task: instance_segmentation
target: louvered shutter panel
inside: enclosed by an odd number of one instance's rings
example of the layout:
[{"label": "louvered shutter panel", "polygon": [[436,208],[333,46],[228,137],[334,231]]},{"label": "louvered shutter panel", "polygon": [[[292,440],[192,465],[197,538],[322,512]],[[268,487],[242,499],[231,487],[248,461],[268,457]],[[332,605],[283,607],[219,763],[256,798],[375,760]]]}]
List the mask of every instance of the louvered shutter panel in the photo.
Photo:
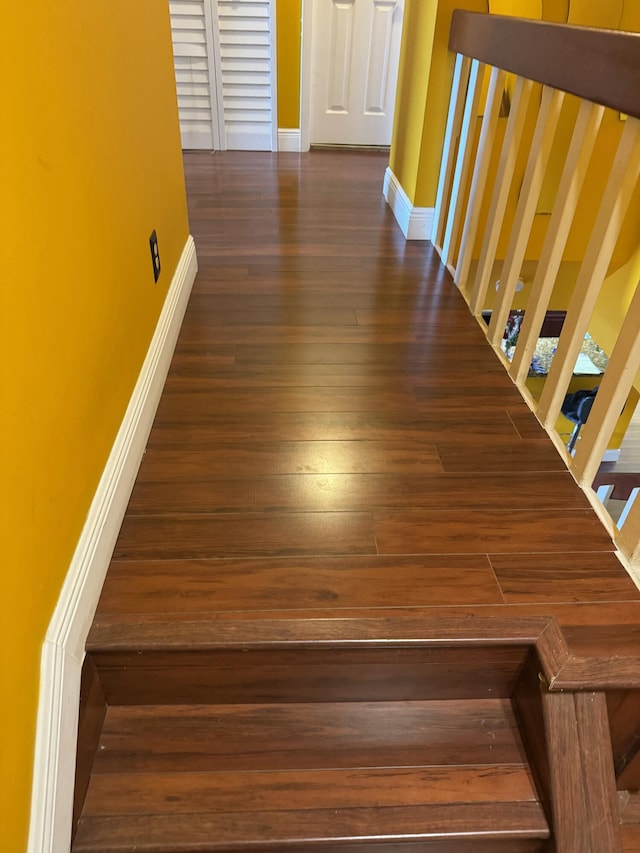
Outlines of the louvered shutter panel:
[{"label": "louvered shutter panel", "polygon": [[189,149],[214,149],[212,102],[212,95],[215,91],[213,72],[210,61],[211,49],[207,34],[207,21],[204,3],[209,0],[169,0],[170,12],[182,146]]},{"label": "louvered shutter panel", "polygon": [[227,148],[237,150],[272,150],[273,133],[272,100],[272,34],[270,30],[270,0],[217,0],[221,61],[224,116]]}]

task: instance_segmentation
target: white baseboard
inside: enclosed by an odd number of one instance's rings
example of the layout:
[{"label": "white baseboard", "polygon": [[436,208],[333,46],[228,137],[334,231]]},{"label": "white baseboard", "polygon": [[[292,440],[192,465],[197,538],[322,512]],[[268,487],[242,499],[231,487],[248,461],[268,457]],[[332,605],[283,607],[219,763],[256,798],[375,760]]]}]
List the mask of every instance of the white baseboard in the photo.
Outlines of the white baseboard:
[{"label": "white baseboard", "polygon": [[300,129],[278,129],[278,152],[301,152],[301,133]]},{"label": "white baseboard", "polygon": [[431,240],[435,209],[414,206],[391,169],[388,167],[385,173],[383,187],[383,195],[392,210],[405,238],[409,240]]},{"label": "white baseboard", "polygon": [[607,449],[603,455],[602,462],[616,462],[620,459],[621,453],[621,449]]},{"label": "white baseboard", "polygon": [[240,128],[235,128],[231,125],[226,127],[226,150],[233,151],[262,151],[269,152],[273,150],[273,145],[276,143],[272,136],[270,124],[265,124],[263,129],[253,131]]},{"label": "white baseboard", "polygon": [[177,267],[137,382],[93,500],[47,633],[42,652],[31,815],[28,853],[70,853],[80,681],[85,645],[117,537],[149,435],[197,269],[194,239],[189,236]]}]

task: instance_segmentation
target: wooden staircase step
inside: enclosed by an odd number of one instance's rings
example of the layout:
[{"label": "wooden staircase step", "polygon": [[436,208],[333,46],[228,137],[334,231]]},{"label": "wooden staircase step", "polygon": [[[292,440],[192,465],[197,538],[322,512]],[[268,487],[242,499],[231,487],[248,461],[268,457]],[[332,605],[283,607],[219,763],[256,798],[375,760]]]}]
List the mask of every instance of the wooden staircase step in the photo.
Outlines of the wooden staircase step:
[{"label": "wooden staircase step", "polygon": [[432,851],[447,853],[466,851],[477,853],[541,851],[549,830],[540,806],[534,803],[479,804],[469,802],[405,807],[376,807],[328,809],[206,813],[179,815],[148,815],[81,819],[73,853],[203,853],[230,853],[234,851],[300,851],[328,849],[335,853],[371,850],[377,853]]},{"label": "wooden staircase step", "polygon": [[442,765],[522,764],[524,752],[517,724],[508,700],[341,703],[183,706],[112,706],[108,709],[92,774],[132,772],[136,773],[284,770]]},{"label": "wooden staircase step", "polygon": [[548,625],[548,620],[512,620],[504,624],[480,618],[427,620],[423,619],[314,619],[308,618],[283,619],[168,621],[143,621],[122,619],[93,628],[88,650],[98,672],[108,705],[274,702],[460,699],[510,697],[531,647]]},{"label": "wooden staircase step", "polygon": [[157,773],[119,773],[97,774],[93,777],[84,806],[84,817],[97,817],[133,815],[213,813],[276,811],[285,803],[287,810],[320,809],[355,809],[369,803],[370,807],[392,807],[467,802],[471,797],[474,802],[497,803],[536,802],[537,796],[528,768],[520,765],[494,765],[460,766],[380,767],[334,769]]},{"label": "wooden staircase step", "polygon": [[281,850],[382,851],[508,851],[514,853],[542,850],[549,831],[527,763],[511,703],[505,699],[470,700],[238,704],[224,705],[111,706],[108,710],[74,846],[74,853],[123,853],[131,850],[163,853]]}]

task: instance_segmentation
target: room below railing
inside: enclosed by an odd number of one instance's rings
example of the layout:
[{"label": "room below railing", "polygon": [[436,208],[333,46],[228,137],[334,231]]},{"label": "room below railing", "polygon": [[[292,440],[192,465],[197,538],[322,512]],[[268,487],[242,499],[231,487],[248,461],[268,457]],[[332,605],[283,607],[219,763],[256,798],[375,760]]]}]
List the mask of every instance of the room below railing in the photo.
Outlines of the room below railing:
[{"label": "room below railing", "polygon": [[[559,449],[577,481],[589,495],[622,552],[632,563],[640,562],[640,501],[634,501],[616,526],[591,487],[603,461],[613,456],[638,400],[640,361],[640,191],[640,35],[473,13],[455,11],[449,41],[456,60],[435,211],[433,242],[505,368]],[[556,338],[545,338],[542,330],[550,314],[560,309],[566,313]]]}]

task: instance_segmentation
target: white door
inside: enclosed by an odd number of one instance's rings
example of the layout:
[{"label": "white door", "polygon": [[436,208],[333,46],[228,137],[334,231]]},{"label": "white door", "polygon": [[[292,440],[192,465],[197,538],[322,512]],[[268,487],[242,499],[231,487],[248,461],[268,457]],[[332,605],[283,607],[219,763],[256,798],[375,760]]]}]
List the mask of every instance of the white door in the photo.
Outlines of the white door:
[{"label": "white door", "polygon": [[310,143],[389,146],[391,139],[401,37],[404,0],[314,0],[311,41]]}]

